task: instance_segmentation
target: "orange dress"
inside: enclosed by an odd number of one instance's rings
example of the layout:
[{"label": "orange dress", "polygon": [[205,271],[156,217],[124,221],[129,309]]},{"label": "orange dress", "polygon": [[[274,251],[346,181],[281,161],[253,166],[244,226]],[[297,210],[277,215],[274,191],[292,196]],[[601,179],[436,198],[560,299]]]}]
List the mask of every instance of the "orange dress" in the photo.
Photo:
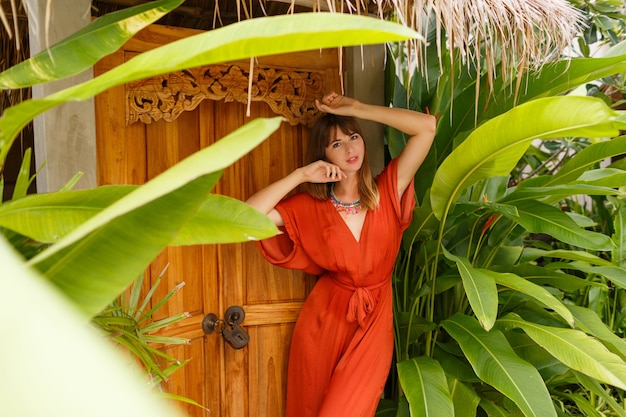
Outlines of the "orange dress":
[{"label": "orange dress", "polygon": [[283,234],[259,242],[262,254],[269,262],[282,267],[300,270],[320,276],[302,308],[294,330],[290,351],[287,396],[287,417],[373,417],[390,369],[393,352],[393,330],[391,278],[403,232],[410,223],[415,202],[412,182],[400,200],[397,194],[397,161],[393,160],[376,179],[380,194],[379,208],[367,212],[359,241],[358,242],[330,201],[318,201],[303,192],[284,200],[277,207],[285,223]]}]

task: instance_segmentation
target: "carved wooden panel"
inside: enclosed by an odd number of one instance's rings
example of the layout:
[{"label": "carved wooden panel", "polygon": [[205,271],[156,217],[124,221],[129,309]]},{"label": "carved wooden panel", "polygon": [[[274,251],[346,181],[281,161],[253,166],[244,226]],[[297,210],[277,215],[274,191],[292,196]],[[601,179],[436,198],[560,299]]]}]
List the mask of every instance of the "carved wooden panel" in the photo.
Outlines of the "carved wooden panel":
[{"label": "carved wooden panel", "polygon": [[[325,71],[301,70],[289,68],[255,67],[250,75],[249,68],[236,64],[219,64],[180,71],[135,82],[126,85],[126,125],[139,121],[147,124],[161,119],[170,122],[179,117],[181,113],[195,109],[202,100],[208,99],[240,102],[246,104],[248,100],[266,102],[275,113],[283,116],[293,125],[300,124],[311,125],[318,111],[313,100],[324,95]],[[251,90],[247,91],[252,77]]]}]

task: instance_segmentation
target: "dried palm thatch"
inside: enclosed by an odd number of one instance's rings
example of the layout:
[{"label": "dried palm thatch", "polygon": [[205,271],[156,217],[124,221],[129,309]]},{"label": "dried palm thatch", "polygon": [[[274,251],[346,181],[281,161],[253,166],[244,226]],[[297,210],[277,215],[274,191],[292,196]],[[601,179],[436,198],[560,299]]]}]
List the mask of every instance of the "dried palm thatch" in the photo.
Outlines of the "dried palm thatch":
[{"label": "dried palm thatch", "polygon": [[[28,58],[29,53],[28,40],[28,25],[24,14],[12,13],[5,17],[10,18],[13,23],[11,26],[11,31],[0,31],[0,45],[2,53],[0,56],[0,72],[5,70],[18,63]],[[11,90],[0,90],[0,114],[2,114],[3,109],[16,104],[30,97],[31,91],[29,87],[25,89]]]},{"label": "dried palm thatch", "polygon": [[[12,33],[0,30],[0,46],[2,53],[0,57],[0,72],[5,70],[28,58],[29,53],[28,38],[28,26],[25,16],[24,14],[6,16],[13,22]],[[4,168],[0,172],[0,180],[4,180],[4,189],[0,196],[1,201],[8,199],[12,193],[22,160],[28,148],[32,148],[34,135],[32,123],[29,123],[20,133],[9,152]],[[31,98],[31,88],[11,90],[0,90],[0,116],[2,116],[5,109]],[[34,172],[34,158],[30,169]],[[30,192],[34,191],[34,182],[31,187]]]},{"label": "dried palm thatch", "polygon": [[[582,12],[571,5],[568,0],[188,0],[174,13],[178,13],[180,22],[189,22],[192,17],[196,16],[197,28],[206,30],[236,21],[271,14],[297,13],[303,11],[312,11],[369,15],[388,20],[395,20],[425,35],[433,26],[436,33],[436,46],[440,61],[446,48],[454,60],[457,53],[463,64],[486,72],[490,86],[500,66],[500,76],[508,78],[530,69],[537,68],[559,56],[570,46],[581,29],[583,18]],[[11,22],[7,15],[18,16],[17,9],[27,0],[3,0],[0,4],[0,18],[7,33],[15,33],[15,22]],[[127,7],[143,3],[148,0],[93,0],[94,9],[106,9]],[[426,64],[424,58],[426,45],[417,41],[410,46],[416,60],[414,68],[423,70]],[[166,24],[175,24],[171,19]],[[6,13],[7,8],[13,13]]]},{"label": "dried palm thatch", "polygon": [[[425,36],[434,24],[436,33],[436,45],[440,63],[444,48],[450,51],[450,58],[454,61],[457,52],[463,64],[476,68],[478,73],[485,69],[490,87],[500,65],[500,75],[508,79],[530,69],[537,69],[556,58],[560,58],[565,50],[570,47],[583,26],[584,14],[565,0],[340,0],[279,0],[292,5],[309,5],[312,9],[346,13],[372,14],[382,19],[393,19]],[[417,68],[425,69],[425,48],[431,46],[417,41],[410,46],[415,53]]]}]

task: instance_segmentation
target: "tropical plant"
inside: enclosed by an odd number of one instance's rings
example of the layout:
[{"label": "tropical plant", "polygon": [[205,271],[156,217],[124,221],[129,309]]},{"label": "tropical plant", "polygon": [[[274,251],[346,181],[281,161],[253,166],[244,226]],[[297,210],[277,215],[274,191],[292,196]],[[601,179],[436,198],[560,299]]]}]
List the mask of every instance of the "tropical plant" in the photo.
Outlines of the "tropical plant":
[{"label": "tropical plant", "polygon": [[131,361],[136,362],[141,370],[146,373],[148,384],[153,387],[158,387],[173,373],[186,364],[188,360],[182,361],[166,353],[158,347],[186,344],[190,341],[185,338],[161,335],[158,332],[189,317],[188,313],[184,312],[155,321],[154,314],[179,290],[184,286],[184,282],[177,285],[162,298],[153,302],[153,297],[167,268],[166,266],[157,279],[142,298],[144,275],[132,283],[129,289],[111,302],[105,309],[93,317],[91,322],[99,328],[112,340],[130,354]]},{"label": "tropical plant", "polygon": [[[164,270],[140,301],[144,278],[144,274],[131,284],[130,289],[116,298],[102,311],[93,317],[91,321],[119,346],[124,348],[131,358],[131,363],[138,365],[139,370],[146,373],[151,386],[157,387],[173,373],[186,363],[165,353],[154,346],[155,342],[162,345],[188,344],[188,339],[166,336],[153,335],[154,333],[168,326],[176,323],[188,317],[187,312],[153,322],[153,314],[171,298],[184,284],[183,282],[171,290],[151,307],[152,298],[161,281]],[[33,239],[6,228],[0,228],[9,242],[25,259],[29,259],[46,248],[47,244]],[[25,150],[25,153],[11,200],[17,200],[26,196],[29,187],[35,177],[30,175],[31,157],[31,148]],[[61,191],[69,191],[82,175],[78,174],[64,186]],[[176,398],[189,402],[193,401],[181,397]]]},{"label": "tropical plant", "polygon": [[[254,120],[211,146],[196,153],[142,186],[107,186],[94,189],[24,196],[0,205],[0,224],[7,235],[21,236],[47,245],[23,258],[4,239],[0,239],[2,298],[0,305],[0,328],[5,341],[0,351],[0,368],[5,376],[0,384],[0,406],[3,415],[38,416],[62,415],[175,416],[178,412],[155,401],[111,352],[110,346],[88,328],[87,322],[100,313],[136,278],[165,246],[243,241],[271,236],[277,231],[268,218],[245,204],[210,192],[224,169],[261,142],[279,126],[281,118]],[[402,40],[418,35],[399,25],[365,17],[324,14],[288,16],[247,21],[177,42],[140,55],[121,66],[85,83],[37,100],[30,100],[6,109],[0,119],[0,161],[4,160],[8,149],[22,127],[37,115],[68,100],[83,100],[115,85],[174,70],[243,58],[311,49]],[[0,74],[2,88],[16,88],[81,71],[115,49],[104,47],[113,39],[118,47],[157,14],[144,10],[139,16],[136,9],[100,20],[14,70]],[[176,0],[161,0],[149,3],[153,10],[164,13],[181,3]],[[91,52],[103,52],[98,57],[82,53],[85,42]]]},{"label": "tropical plant", "polygon": [[[381,402],[378,415],[419,416],[517,416],[596,415],[600,412],[624,416],[623,392],[626,388],[626,343],[621,339],[622,301],[626,280],[623,226],[626,170],[619,162],[600,168],[600,163],[625,152],[626,137],[618,135],[626,128],[626,113],[612,109],[601,99],[565,94],[586,83],[626,71],[626,43],[622,41],[601,58],[564,59],[506,81],[497,76],[491,90],[485,81],[490,75],[478,66],[463,72],[458,59],[444,61],[443,72],[435,59],[428,60],[427,76],[408,76],[406,68],[389,67],[390,104],[400,107],[408,107],[438,115],[438,129],[433,149],[415,178],[417,202],[413,222],[405,234],[394,277],[395,299],[397,378],[392,401]],[[574,196],[587,196],[585,201],[603,201],[604,216],[592,218],[575,204]],[[561,145],[570,151],[562,165],[550,166],[550,152],[535,146],[540,143]],[[391,156],[397,155],[405,145],[403,136],[391,130],[387,136]],[[616,293],[612,306],[600,303],[603,291]],[[389,62],[406,62],[405,50],[398,48]],[[438,52],[428,50],[430,58]]]}]

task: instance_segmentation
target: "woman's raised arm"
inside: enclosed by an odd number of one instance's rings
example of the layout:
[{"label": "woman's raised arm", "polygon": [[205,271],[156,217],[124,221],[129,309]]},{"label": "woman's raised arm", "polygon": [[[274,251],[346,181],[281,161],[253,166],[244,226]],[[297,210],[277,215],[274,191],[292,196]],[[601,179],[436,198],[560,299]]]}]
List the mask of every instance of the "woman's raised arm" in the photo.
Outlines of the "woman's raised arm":
[{"label": "woman's raised arm", "polygon": [[328,162],[320,160],[295,170],[290,174],[262,189],[249,198],[246,203],[268,216],[278,226],[285,225],[282,217],[275,207],[288,193],[299,185],[306,182],[320,183],[333,182],[338,181],[347,176],[337,166]]},{"label": "woman's raised arm", "polygon": [[426,157],[433,142],[436,131],[436,120],[434,116],[406,109],[394,108],[363,103],[355,99],[337,94],[333,92],[324,97],[321,102],[316,100],[316,104],[320,111],[341,115],[351,116],[384,124],[396,129],[410,136],[404,150],[398,157],[398,192],[401,197],[405,190]]}]

